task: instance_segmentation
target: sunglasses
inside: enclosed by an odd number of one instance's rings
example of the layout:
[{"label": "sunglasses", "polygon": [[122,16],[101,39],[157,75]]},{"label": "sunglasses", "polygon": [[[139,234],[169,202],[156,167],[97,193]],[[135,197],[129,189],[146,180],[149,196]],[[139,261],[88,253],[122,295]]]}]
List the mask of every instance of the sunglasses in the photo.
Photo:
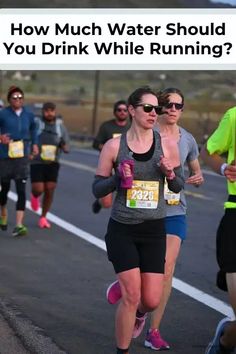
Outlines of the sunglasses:
[{"label": "sunglasses", "polygon": [[176,110],[182,110],[184,106],[184,104],[182,103],[178,103],[170,102],[166,104],[165,107],[165,108],[170,109],[174,107],[172,106],[174,106]]},{"label": "sunglasses", "polygon": [[129,111],[125,108],[117,108],[117,110],[115,111],[120,112],[125,112]]},{"label": "sunglasses", "polygon": [[154,109],[156,114],[160,114],[162,107],[158,106],[156,106],[149,104],[140,104],[135,107],[141,106],[142,107],[144,112],[147,113],[153,112],[151,111]]},{"label": "sunglasses", "polygon": [[18,99],[23,99],[23,95],[13,95],[12,94],[11,99],[17,100]]}]

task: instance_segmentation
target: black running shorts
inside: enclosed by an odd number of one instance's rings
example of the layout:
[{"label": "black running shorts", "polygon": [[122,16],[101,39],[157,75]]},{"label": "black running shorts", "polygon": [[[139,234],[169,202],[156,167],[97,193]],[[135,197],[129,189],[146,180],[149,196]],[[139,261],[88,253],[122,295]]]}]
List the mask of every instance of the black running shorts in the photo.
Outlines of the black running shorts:
[{"label": "black running shorts", "polygon": [[60,166],[58,162],[51,162],[53,163],[43,164],[45,163],[39,164],[31,164],[30,169],[30,170],[31,183],[44,182],[42,183],[49,182],[54,182],[56,183],[58,178],[59,168]]},{"label": "black running shorts", "polygon": [[166,235],[164,218],[161,219],[145,221],[142,223],[132,225],[120,223],[111,218],[110,218],[107,231],[105,238],[108,256],[108,258],[112,263],[116,273],[118,273],[138,267],[142,273],[147,272],[164,274],[165,257],[166,247]]},{"label": "black running shorts", "polygon": [[236,231],[236,209],[227,208],[223,217],[220,222],[217,232],[216,246],[217,248],[217,260],[220,268],[222,272],[228,273],[232,273],[236,272],[236,239],[235,235]]},{"label": "black running shorts", "polygon": [[4,181],[8,181],[12,179],[14,180],[23,179],[27,179],[27,178],[29,174],[29,161],[28,157],[24,157],[20,158],[12,158],[0,159],[0,178]]}]

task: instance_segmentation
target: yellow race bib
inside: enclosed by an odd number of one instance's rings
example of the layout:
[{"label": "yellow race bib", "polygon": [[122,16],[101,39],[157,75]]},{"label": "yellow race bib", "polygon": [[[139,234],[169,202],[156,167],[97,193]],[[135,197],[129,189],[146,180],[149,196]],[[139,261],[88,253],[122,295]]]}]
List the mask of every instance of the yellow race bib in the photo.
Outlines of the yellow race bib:
[{"label": "yellow race bib", "polygon": [[127,190],[126,206],[130,208],[155,209],[156,209],[158,205],[159,195],[159,182],[157,181],[144,181],[134,180],[132,186],[132,188]]},{"label": "yellow race bib", "polygon": [[20,158],[24,157],[24,145],[22,140],[18,140],[20,141],[11,141],[9,144],[8,152],[8,156],[11,158]]},{"label": "yellow race bib", "polygon": [[112,136],[114,138],[121,136],[121,133],[113,133]]},{"label": "yellow race bib", "polygon": [[56,157],[56,153],[57,147],[54,145],[42,145],[41,148],[41,155],[40,155],[42,159],[42,160],[49,161],[55,161]]}]

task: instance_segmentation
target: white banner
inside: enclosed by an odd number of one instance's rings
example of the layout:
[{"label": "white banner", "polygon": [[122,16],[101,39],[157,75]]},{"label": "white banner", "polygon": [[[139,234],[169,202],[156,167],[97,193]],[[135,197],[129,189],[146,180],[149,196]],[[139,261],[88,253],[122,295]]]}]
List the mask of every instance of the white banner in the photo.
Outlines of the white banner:
[{"label": "white banner", "polygon": [[0,69],[62,69],[66,70],[83,69],[177,69],[236,69],[236,45],[235,41],[236,25],[236,10],[208,9],[201,10],[195,9],[116,9],[18,9],[1,9],[0,14]]}]

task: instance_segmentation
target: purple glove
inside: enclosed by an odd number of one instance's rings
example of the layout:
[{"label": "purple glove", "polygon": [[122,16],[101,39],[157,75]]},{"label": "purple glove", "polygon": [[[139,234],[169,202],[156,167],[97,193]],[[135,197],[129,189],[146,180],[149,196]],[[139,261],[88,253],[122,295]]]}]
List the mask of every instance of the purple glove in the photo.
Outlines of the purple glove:
[{"label": "purple glove", "polygon": [[[118,169],[120,175],[121,181],[120,187],[126,189],[132,188],[133,177],[134,173],[134,160],[132,159],[126,159],[128,160],[124,160],[119,164]],[[128,177],[127,178],[124,174],[124,164],[128,164],[129,165],[131,170],[132,176]]]}]

